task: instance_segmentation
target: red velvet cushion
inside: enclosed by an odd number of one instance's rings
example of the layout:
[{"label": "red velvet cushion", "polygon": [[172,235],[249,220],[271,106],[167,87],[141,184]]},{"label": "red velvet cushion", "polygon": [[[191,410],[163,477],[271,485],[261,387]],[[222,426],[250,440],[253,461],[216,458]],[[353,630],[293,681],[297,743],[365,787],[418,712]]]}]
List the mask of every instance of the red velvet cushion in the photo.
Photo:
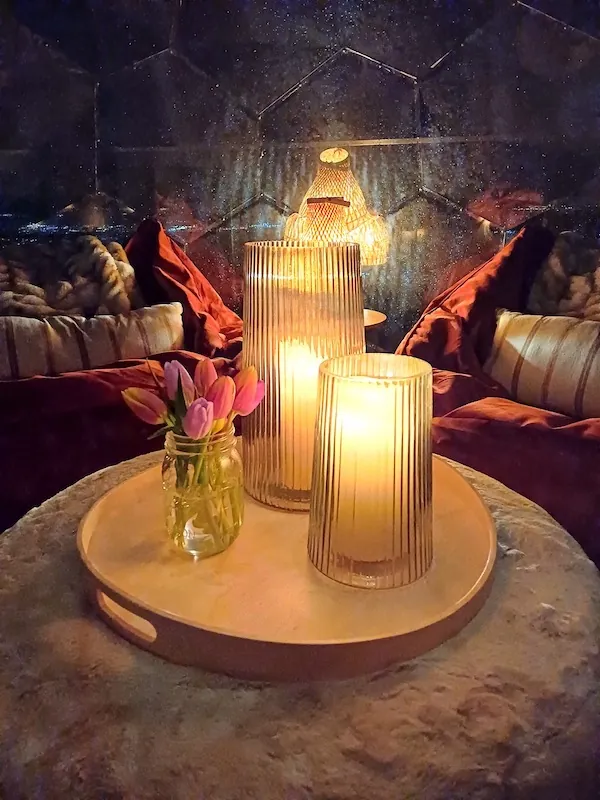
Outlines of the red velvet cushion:
[{"label": "red velvet cushion", "polygon": [[553,234],[541,229],[525,229],[493,258],[470,273],[435,299],[398,348],[397,352],[422,358],[434,366],[434,408],[433,439],[435,451],[493,477],[543,507],[575,537],[590,557],[600,566],[600,419],[576,421],[561,415],[519,404],[508,399],[504,390],[484,373],[481,367],[492,345],[497,309],[521,310],[535,274],[553,246]]},{"label": "red velvet cushion", "polygon": [[[154,429],[136,418],[122,400],[121,391],[129,387],[154,389],[155,383],[146,361],[122,362],[116,367],[77,372],[55,377],[37,377],[16,381],[0,382],[0,406],[3,410],[0,436],[0,531],[11,525],[30,509],[82,478],[100,469],[163,447],[162,439],[147,439]],[[152,364],[159,381],[163,380],[162,363],[175,357],[193,373],[198,356],[180,351],[153,356]],[[216,360],[217,368],[227,369],[228,361]]]},{"label": "red velvet cushion", "polygon": [[135,270],[137,279],[147,302],[156,303],[162,291],[168,300],[181,302],[184,309],[183,316],[186,347],[196,352],[212,356],[218,350],[225,348],[229,342],[242,336],[242,319],[228,308],[203,274],[176,243],[170,239],[157,220],[145,220],[126,247],[127,254]]},{"label": "red velvet cushion", "polygon": [[492,258],[438,296],[427,308],[417,323],[400,344],[396,352],[400,354],[411,355],[424,359],[437,368],[474,375],[491,386],[495,385],[482,371],[481,366],[485,361],[492,345],[496,321],[496,308],[519,310],[522,306],[535,275],[552,248],[554,236],[546,229],[532,228],[522,230],[511,242]]},{"label": "red velvet cushion", "polygon": [[434,451],[467,465],[494,478],[543,507],[574,536],[592,560],[600,567],[600,419],[574,421],[569,417],[520,404],[505,398],[491,397],[462,406],[435,420],[433,426]]}]

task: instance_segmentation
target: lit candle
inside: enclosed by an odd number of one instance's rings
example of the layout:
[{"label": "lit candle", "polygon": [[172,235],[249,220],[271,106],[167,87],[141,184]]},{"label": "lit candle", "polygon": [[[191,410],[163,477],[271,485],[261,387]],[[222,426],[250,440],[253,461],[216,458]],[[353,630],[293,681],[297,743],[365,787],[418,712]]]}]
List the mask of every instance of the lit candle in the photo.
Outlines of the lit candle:
[{"label": "lit candle", "polygon": [[292,510],[309,510],[319,364],[326,358],[355,353],[364,353],[364,327],[359,248],[356,244],[306,244],[284,241],[246,244],[244,265],[245,279],[244,315],[244,364],[255,366],[266,387],[265,401],[244,421],[242,442],[246,490],[255,498],[269,505]]},{"label": "lit candle", "polygon": [[430,566],[432,557],[431,455],[432,367],[418,359],[380,354],[335,358],[322,364],[320,370],[316,441],[309,535],[309,555],[316,567],[330,577],[348,584],[375,588],[404,585],[421,577]]},{"label": "lit candle", "polygon": [[281,342],[279,347],[281,435],[280,440],[284,482],[288,486],[304,492],[310,492],[313,455],[319,366],[324,359],[315,353],[309,345],[296,340]]}]

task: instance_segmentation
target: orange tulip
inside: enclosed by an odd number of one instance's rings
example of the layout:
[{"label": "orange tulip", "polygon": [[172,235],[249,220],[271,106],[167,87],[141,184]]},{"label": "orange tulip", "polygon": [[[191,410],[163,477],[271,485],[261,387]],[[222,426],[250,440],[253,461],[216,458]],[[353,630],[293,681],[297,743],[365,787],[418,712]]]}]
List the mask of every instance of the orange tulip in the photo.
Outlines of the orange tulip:
[{"label": "orange tulip", "polygon": [[136,416],[148,424],[153,425],[157,425],[165,422],[168,414],[168,410],[166,405],[162,399],[152,392],[141,388],[130,388],[122,391],[123,399]]},{"label": "orange tulip", "polygon": [[243,369],[235,376],[234,381],[236,389],[236,395],[233,404],[233,413],[243,416],[247,416],[257,407],[264,397],[265,391],[265,385],[263,381],[258,380],[258,375],[255,367],[251,366]]},{"label": "orange tulip", "polygon": [[228,417],[231,412],[236,390],[234,381],[231,377],[225,376],[220,377],[211,385],[206,394],[206,399],[214,404],[214,415],[213,432],[218,432],[224,428]]},{"label": "orange tulip", "polygon": [[194,383],[199,396],[200,397],[206,397],[206,394],[209,389],[217,380],[217,373],[213,363],[210,358],[202,358],[197,365],[194,374]]}]

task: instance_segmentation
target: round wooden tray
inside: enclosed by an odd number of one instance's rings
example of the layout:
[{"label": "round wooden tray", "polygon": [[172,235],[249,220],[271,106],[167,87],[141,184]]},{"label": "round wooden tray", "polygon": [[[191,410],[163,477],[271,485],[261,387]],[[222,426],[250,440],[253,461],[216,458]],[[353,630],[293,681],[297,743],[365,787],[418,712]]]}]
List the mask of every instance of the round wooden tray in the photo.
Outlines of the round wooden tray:
[{"label": "round wooden tray", "polygon": [[129,641],[175,663],[198,666],[244,679],[278,681],[333,679],[373,672],[425,652],[457,633],[479,610],[487,597],[496,549],[495,528],[489,512],[472,486],[444,461],[434,457],[434,563],[425,577],[406,588],[378,590],[346,587],[323,576],[311,565],[306,550],[308,515],[270,509],[246,497],[245,522],[238,539],[226,552],[199,562],[170,548],[164,528],[159,467],[147,470],[109,491],[92,508],[79,525],[78,548],[87,572],[89,594],[104,620]]}]

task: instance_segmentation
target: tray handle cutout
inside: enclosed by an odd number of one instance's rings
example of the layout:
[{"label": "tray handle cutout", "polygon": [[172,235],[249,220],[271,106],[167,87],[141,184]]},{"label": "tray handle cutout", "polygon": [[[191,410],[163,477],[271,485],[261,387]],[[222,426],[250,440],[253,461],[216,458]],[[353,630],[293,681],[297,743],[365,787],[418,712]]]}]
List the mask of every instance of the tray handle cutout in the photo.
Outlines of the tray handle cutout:
[{"label": "tray handle cutout", "polygon": [[125,636],[139,640],[144,644],[148,645],[154,643],[157,638],[157,632],[155,628],[149,621],[126,609],[119,604],[99,589],[96,589],[96,599],[99,609],[109,618],[113,625],[120,628]]}]

